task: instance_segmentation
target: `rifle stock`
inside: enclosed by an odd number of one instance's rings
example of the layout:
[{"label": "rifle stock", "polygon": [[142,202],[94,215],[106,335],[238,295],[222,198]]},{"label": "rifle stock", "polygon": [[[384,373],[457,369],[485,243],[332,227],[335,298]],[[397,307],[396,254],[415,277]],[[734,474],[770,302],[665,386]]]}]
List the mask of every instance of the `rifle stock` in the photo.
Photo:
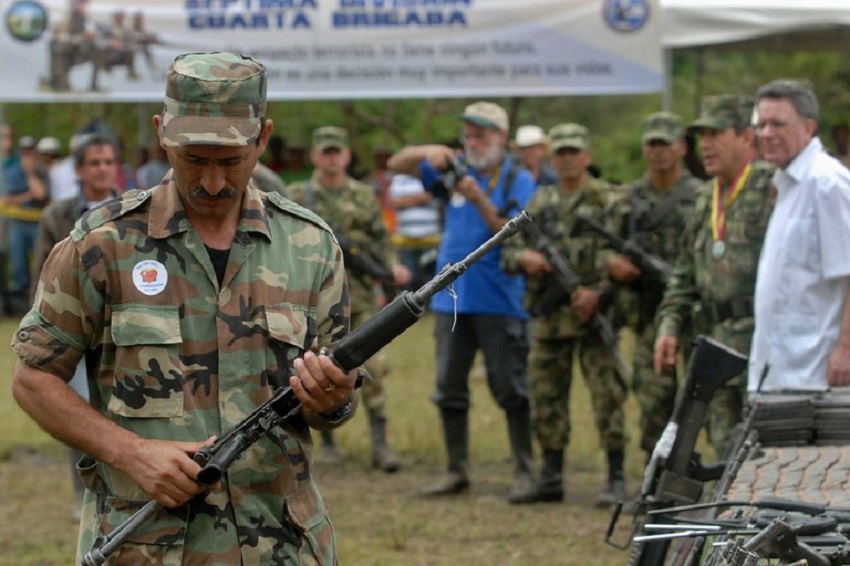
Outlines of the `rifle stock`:
[{"label": "rifle stock", "polygon": [[[335,345],[332,351],[321,351],[331,357],[336,365],[347,371],[357,368],[420,319],[431,297],[452,283],[474,263],[531,222],[531,217],[524,211],[504,225],[501,230],[459,262],[445,266],[435,277],[415,291],[401,293],[388,305],[366,323],[348,334]],[[302,405],[289,386],[275,391],[272,397],[211,445],[196,453],[194,459],[202,468],[198,475],[198,482],[208,488],[221,480],[230,465],[255,443],[285,420],[299,411]],[[155,514],[162,506],[153,499],[106,535],[98,537],[82,560],[82,566],[101,566],[116,549],[128,539],[135,529]]]}]

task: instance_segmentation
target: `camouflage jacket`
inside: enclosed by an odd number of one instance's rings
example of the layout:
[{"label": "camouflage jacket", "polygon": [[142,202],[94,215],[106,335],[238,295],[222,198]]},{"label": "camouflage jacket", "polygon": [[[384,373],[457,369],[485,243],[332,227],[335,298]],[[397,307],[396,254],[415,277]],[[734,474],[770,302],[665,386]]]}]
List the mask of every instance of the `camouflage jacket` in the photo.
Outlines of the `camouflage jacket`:
[{"label": "camouflage jacket", "polygon": [[[613,201],[605,213],[606,229],[623,239],[632,242],[647,252],[673,265],[681,249],[679,243],[687,219],[693,207],[696,191],[703,182],[684,170],[682,178],[666,191],[659,191],[653,187],[648,174],[631,184],[629,191]],[[655,312],[663,296],[664,284],[649,276],[643,276],[629,286],[616,284],[615,301],[619,317],[629,326],[635,328],[654,323]],[[611,253],[603,253],[603,261],[607,261]]]},{"label": "camouflage jacket", "polygon": [[[379,203],[371,187],[352,178],[348,178],[343,186],[338,189],[329,189],[322,187],[318,179],[318,174],[314,173],[310,180],[289,185],[290,198],[314,212],[328,223],[341,240],[358,253],[362,253],[373,259],[385,270],[390,270],[394,262],[394,253],[390,236],[385,226]],[[348,278],[352,315],[375,312],[374,277],[356,270],[347,261],[346,272]]]},{"label": "camouflage jacket", "polygon": [[[719,259],[713,256],[712,210],[713,180],[698,188],[694,208],[686,223],[681,242],[681,252],[676,261],[674,272],[657,313],[658,335],[679,336],[686,316],[693,311],[696,332],[719,336],[710,314],[717,304],[733,302],[751,304],[754,291],[757,266],[769,217],[775,198],[771,189],[773,166],[763,161],[753,161],[752,170],[745,186],[726,212],[725,252]],[[751,314],[721,321],[723,326],[734,327],[733,332],[752,332],[753,318]]]},{"label": "camouflage jacket", "polygon": [[[85,354],[92,405],[103,415],[142,437],[200,442],[230,429],[294,375],[292,362],[308,348],[330,344],[344,336],[348,328],[348,305],[341,253],[326,225],[319,218],[275,193],[262,193],[251,185],[245,195],[241,216],[221,287],[203,243],[189,223],[173,181],[150,190],[132,191],[85,214],[68,237],[55,247],[44,267],[33,309],[23,319],[12,343],[15,351],[25,362],[68,381]],[[108,564],[335,564],[333,531],[311,471],[312,438],[306,421],[298,414],[255,444],[230,466],[221,488],[175,510],[164,510],[137,531]],[[85,553],[95,537],[109,531],[141,507],[149,497],[124,474],[102,462],[92,462],[82,475],[87,488],[79,545]],[[290,262],[300,257],[297,269]]]},{"label": "camouflage jacket", "polygon": [[[570,237],[573,223],[577,215],[587,216],[601,223],[603,211],[614,193],[614,188],[606,181],[592,179],[573,194],[567,194],[556,185],[540,186],[529,202],[526,209],[542,232],[555,244],[560,255],[568,260],[583,286],[592,287],[601,291],[610,286],[599,267],[597,254],[601,246],[599,240],[591,236],[581,237]],[[546,339],[579,336],[588,331],[571,309],[568,299],[556,311],[532,318],[528,327],[532,338]],[[527,236],[522,233],[504,242],[501,259],[503,269],[512,274],[522,273],[518,255],[526,249],[536,250]],[[525,308],[530,308],[551,281],[548,277],[528,277],[525,299]]]}]

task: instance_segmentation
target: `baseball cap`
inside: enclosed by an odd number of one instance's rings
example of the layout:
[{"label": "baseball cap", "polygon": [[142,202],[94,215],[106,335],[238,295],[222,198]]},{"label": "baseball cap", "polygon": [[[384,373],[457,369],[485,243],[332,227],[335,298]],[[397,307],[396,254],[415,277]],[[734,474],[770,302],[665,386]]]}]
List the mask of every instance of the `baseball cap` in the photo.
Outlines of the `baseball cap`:
[{"label": "baseball cap", "polygon": [[550,152],[554,153],[558,150],[564,148],[570,148],[580,150],[584,150],[588,148],[590,141],[590,134],[588,129],[584,126],[573,123],[563,123],[555,126],[549,130],[548,135],[550,148]]},{"label": "baseball cap", "polygon": [[19,149],[25,150],[32,149],[36,148],[36,139],[31,136],[22,136],[19,140],[18,145]]},{"label": "baseball cap", "polygon": [[699,117],[688,129],[690,130],[702,128],[721,130],[731,127],[741,130],[750,126],[755,102],[753,97],[746,95],[723,94],[704,97],[701,102],[701,111]]},{"label": "baseball cap", "polygon": [[331,126],[317,128],[313,133],[312,138],[312,148],[320,151],[324,151],[328,149],[338,149],[340,150],[349,148],[349,138],[347,130],[343,128]]},{"label": "baseball cap", "polygon": [[254,59],[237,54],[224,52],[194,53],[179,55],[168,68],[163,115],[161,125],[163,143],[168,146],[198,145],[246,146],[261,134],[261,118],[265,116],[267,79],[265,67]]},{"label": "baseball cap", "polygon": [[670,112],[659,112],[649,115],[644,119],[642,133],[642,143],[646,144],[652,141],[662,141],[666,143],[671,144],[682,139],[684,133],[681,124],[681,120],[678,115]]},{"label": "baseball cap", "polygon": [[480,101],[469,105],[465,108],[463,114],[460,115],[460,119],[474,124],[481,127],[485,127],[503,131],[509,130],[509,123],[506,111],[500,106],[494,103],[484,101]]},{"label": "baseball cap", "polygon": [[40,154],[57,155],[60,153],[61,149],[60,143],[58,139],[54,137],[43,137],[37,142],[36,149]]},{"label": "baseball cap", "polygon": [[521,148],[544,144],[548,141],[545,132],[539,126],[533,125],[524,125],[517,129],[514,141],[516,147]]}]

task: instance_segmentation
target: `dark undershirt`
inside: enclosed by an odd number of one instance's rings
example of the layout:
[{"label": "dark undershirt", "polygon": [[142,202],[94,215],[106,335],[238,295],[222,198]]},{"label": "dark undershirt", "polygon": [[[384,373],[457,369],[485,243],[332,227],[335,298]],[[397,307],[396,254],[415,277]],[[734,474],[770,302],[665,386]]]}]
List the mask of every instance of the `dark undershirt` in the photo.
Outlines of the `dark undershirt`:
[{"label": "dark undershirt", "polygon": [[226,269],[227,262],[229,257],[229,249],[221,250],[212,248],[208,246],[205,246],[215,271],[219,286],[221,287]]}]

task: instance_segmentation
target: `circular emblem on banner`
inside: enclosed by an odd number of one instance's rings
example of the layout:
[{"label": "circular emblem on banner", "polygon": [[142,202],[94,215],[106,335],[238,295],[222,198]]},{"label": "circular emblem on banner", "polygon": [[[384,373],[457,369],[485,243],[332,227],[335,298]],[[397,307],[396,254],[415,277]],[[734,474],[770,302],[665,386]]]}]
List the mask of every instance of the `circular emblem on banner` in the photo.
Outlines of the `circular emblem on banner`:
[{"label": "circular emblem on banner", "polygon": [[134,266],[132,275],[134,285],[138,290],[146,295],[151,296],[159,294],[165,289],[168,279],[168,275],[163,264],[157,261],[147,260],[138,263]]},{"label": "circular emblem on banner", "polygon": [[650,9],[647,0],[606,0],[604,4],[604,18],[609,27],[617,31],[624,32],[631,32],[636,31],[643,27],[649,17]]},{"label": "circular emblem on banner", "polygon": [[47,11],[40,3],[29,0],[21,0],[10,5],[5,15],[5,21],[7,29],[10,35],[19,40],[27,42],[39,39],[43,33],[47,28]]}]

